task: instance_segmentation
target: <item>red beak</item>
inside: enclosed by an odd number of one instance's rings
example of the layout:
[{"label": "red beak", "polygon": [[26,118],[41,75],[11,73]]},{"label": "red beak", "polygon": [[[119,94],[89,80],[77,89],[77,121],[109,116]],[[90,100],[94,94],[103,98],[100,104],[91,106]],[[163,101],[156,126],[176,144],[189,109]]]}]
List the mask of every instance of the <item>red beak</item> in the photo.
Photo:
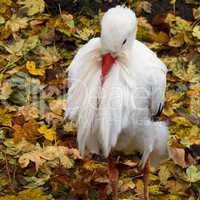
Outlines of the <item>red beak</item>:
[{"label": "red beak", "polygon": [[110,70],[112,65],[115,63],[116,59],[117,58],[115,58],[109,53],[105,54],[104,53],[102,60],[102,67],[101,80],[103,85],[104,80],[106,76]]}]

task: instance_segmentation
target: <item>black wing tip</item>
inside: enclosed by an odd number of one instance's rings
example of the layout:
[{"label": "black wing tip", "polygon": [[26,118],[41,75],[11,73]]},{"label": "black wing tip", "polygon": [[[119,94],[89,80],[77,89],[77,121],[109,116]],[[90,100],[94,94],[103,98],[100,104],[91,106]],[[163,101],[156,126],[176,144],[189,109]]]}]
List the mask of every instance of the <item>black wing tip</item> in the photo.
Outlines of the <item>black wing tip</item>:
[{"label": "black wing tip", "polygon": [[162,113],[164,106],[160,103],[158,111],[155,116],[154,114],[152,117],[152,121],[159,121],[159,119]]}]

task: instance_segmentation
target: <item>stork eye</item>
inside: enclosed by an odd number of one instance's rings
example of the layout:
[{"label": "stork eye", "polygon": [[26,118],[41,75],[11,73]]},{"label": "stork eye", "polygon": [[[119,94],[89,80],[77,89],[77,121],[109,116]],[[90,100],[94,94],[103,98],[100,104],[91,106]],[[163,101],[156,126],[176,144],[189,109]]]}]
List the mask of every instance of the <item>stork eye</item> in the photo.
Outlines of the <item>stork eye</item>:
[{"label": "stork eye", "polygon": [[127,39],[125,39],[122,44],[122,47],[127,41]]}]

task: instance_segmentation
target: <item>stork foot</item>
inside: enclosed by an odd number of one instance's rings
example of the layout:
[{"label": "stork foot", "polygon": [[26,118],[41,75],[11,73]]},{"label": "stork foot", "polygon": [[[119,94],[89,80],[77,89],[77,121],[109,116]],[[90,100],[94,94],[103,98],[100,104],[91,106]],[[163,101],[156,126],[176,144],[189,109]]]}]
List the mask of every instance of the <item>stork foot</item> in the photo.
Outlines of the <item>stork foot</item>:
[{"label": "stork foot", "polygon": [[144,200],[150,200],[149,195],[149,191],[148,187],[149,183],[149,177],[150,167],[150,163],[149,159],[148,159],[145,164],[144,169]]},{"label": "stork foot", "polygon": [[114,160],[110,157],[109,156],[108,165],[108,173],[109,179],[112,189],[112,200],[118,200],[118,186],[119,172],[117,168],[115,160]]}]

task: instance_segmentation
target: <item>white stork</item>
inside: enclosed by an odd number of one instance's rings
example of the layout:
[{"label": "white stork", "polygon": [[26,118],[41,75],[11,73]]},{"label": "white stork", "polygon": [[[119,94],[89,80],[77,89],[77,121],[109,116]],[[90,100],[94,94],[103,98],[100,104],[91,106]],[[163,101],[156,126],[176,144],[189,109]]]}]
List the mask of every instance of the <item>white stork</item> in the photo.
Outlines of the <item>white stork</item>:
[{"label": "white stork", "polygon": [[[141,166],[144,170],[144,196],[145,200],[149,199],[148,188],[148,182],[149,160],[153,166],[157,164],[162,160],[167,157],[168,153],[167,149],[168,131],[165,122],[154,121],[162,111],[165,96],[167,68],[159,58],[146,46],[136,39],[137,24],[137,20],[134,12],[127,8],[119,6],[108,10],[103,17],[101,24],[101,36],[92,39],[79,49],[71,64],[68,69],[69,87],[67,103],[67,108],[65,116],[76,122],[78,131],[77,139],[80,152],[83,156],[86,152],[102,154],[106,157],[113,151],[121,151],[128,154],[132,154],[136,151],[142,152]],[[113,199],[117,199],[117,171],[113,167],[113,163],[111,162],[110,167],[112,171],[110,177],[113,187]]]}]

